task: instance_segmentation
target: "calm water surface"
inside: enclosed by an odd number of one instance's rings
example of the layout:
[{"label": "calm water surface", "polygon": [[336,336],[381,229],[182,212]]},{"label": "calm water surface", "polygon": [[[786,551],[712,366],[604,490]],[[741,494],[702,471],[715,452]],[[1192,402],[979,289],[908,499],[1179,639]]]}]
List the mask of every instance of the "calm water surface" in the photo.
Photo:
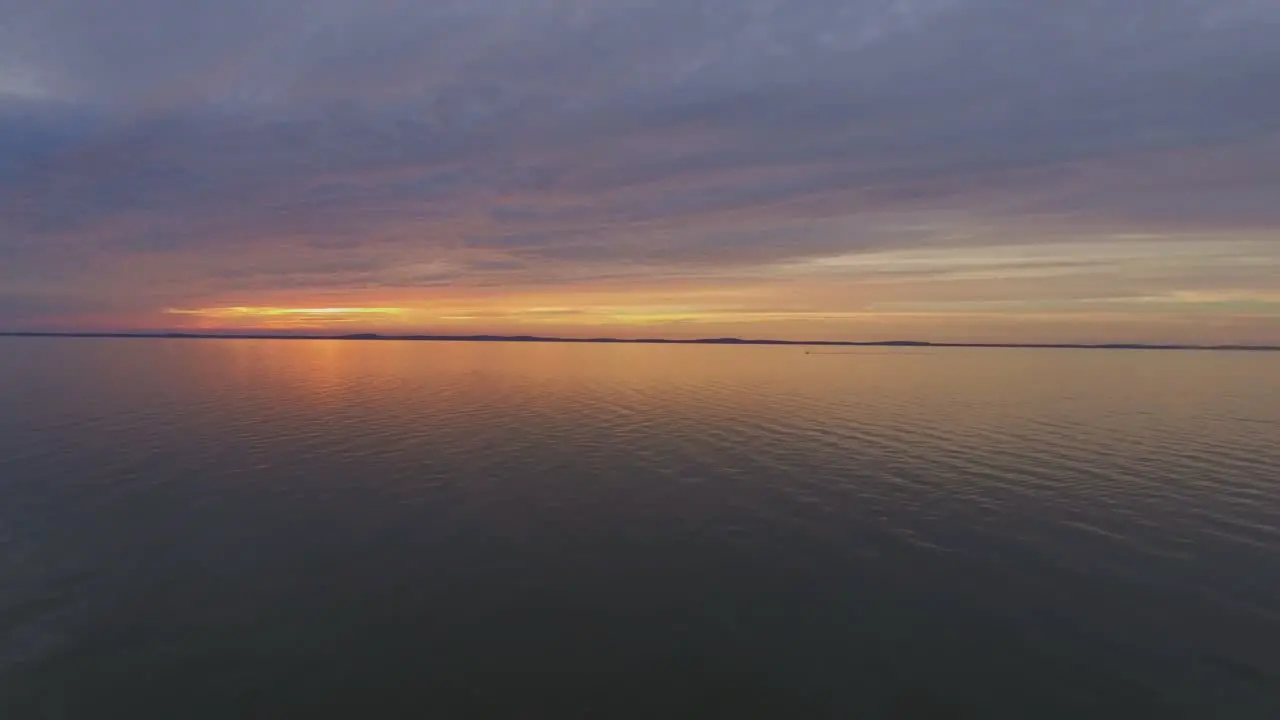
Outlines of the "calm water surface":
[{"label": "calm water surface", "polygon": [[0,339],[0,717],[9,718],[827,718],[1280,718],[1280,354],[938,349],[806,356],[800,348],[356,342]]}]

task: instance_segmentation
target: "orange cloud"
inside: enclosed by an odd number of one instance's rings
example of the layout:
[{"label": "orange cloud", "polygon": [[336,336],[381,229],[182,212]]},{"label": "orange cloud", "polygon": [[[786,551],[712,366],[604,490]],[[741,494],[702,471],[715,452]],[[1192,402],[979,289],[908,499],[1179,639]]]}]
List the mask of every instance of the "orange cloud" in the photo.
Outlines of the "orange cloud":
[{"label": "orange cloud", "polygon": [[167,309],[166,313],[174,315],[192,315],[217,325],[231,325],[235,326],[252,325],[263,327],[322,327],[328,325],[385,320],[405,313],[404,308],[383,307],[269,307],[235,306],[186,309],[176,308]]}]

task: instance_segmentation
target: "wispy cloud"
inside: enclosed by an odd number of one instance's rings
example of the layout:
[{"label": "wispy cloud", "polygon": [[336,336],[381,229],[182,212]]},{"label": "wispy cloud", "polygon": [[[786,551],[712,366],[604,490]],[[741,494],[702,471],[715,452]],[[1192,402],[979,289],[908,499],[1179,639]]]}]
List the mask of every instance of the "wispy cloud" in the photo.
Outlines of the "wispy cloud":
[{"label": "wispy cloud", "polygon": [[[404,306],[406,323],[487,315],[467,303],[508,305],[516,297],[554,307],[602,292],[611,310],[573,318],[641,317],[725,322],[730,313],[704,300],[659,313],[642,295],[676,287],[743,293],[734,318],[775,332],[786,318],[827,335],[857,334],[891,303],[996,303],[1011,316],[1042,303],[1189,293],[1255,293],[1280,260],[1280,101],[1270,86],[1280,67],[1280,8],[1246,0],[1178,0],[1138,6],[1088,0],[1050,5],[989,0],[660,0],[480,0],[416,3],[387,0],[117,2],[0,2],[0,325],[173,322],[165,308]],[[1192,306],[1233,318],[1238,305],[1185,300],[1171,306],[1186,318],[1174,331],[1192,338],[1206,326]],[[542,316],[509,308],[508,321],[542,322]],[[1251,338],[1274,340],[1270,326],[1246,325]],[[973,333],[1007,332],[1009,324],[977,324]],[[793,315],[767,314],[784,297]]]}]

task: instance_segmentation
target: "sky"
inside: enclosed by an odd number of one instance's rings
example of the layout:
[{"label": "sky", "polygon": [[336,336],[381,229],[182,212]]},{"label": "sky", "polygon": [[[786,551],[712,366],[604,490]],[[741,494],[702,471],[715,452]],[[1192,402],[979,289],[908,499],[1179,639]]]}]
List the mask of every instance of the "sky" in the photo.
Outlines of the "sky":
[{"label": "sky", "polygon": [[0,0],[0,330],[267,329],[280,332],[536,333],[542,335],[1032,342],[1280,343],[1280,3],[1270,0],[277,0]]}]

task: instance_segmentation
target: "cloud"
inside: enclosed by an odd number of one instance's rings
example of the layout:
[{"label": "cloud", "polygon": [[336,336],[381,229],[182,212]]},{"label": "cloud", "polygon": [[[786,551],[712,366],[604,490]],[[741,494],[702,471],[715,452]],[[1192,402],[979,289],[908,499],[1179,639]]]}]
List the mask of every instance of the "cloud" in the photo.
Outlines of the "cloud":
[{"label": "cloud", "polygon": [[[874,282],[851,266],[821,265],[822,258],[948,247],[940,278],[970,276],[970,294],[1034,293],[1035,288],[1003,273],[1051,272],[1080,288],[1103,277],[1142,296],[1163,272],[1158,251],[1142,252],[1120,272],[1067,256],[1055,270],[982,263],[992,247],[1130,247],[1125,235],[1151,235],[1138,246],[1216,244],[1274,261],[1280,212],[1280,99],[1270,88],[1280,65],[1280,8],[1251,0],[1174,0],[1142,6],[1092,0],[1044,4],[997,0],[481,0],[410,3],[397,0],[119,1],[0,2],[0,281],[81,298],[86,309],[115,297],[168,306],[199,306],[246,293],[344,293],[678,281],[732,284],[824,281],[814,294],[835,303],[840,282]],[[1229,290],[1255,282],[1247,268],[1220,265],[1198,273],[1189,257],[1177,283]],[[0,318],[32,318],[31,306],[9,303]]]}]

